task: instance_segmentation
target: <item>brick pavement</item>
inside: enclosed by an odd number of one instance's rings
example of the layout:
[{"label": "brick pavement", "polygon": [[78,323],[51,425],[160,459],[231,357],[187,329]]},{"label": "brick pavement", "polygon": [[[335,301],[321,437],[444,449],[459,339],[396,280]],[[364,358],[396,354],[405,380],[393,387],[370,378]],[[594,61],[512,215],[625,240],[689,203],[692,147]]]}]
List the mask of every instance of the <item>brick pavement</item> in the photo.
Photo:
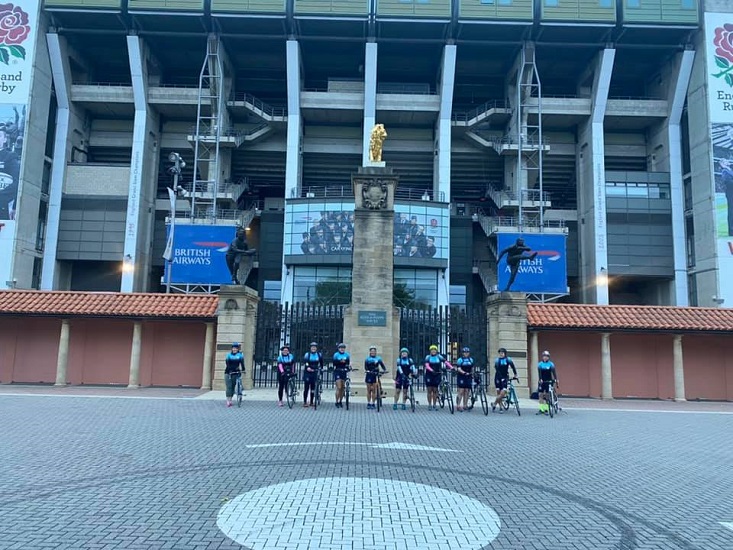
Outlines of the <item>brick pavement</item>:
[{"label": "brick pavement", "polygon": [[[435,517],[422,510],[405,538],[389,512],[410,513],[376,483],[351,482],[351,489],[343,490],[342,511],[383,522],[356,538],[350,548],[403,548],[405,540],[416,549],[438,548],[435,536],[428,536],[440,517],[462,550],[473,548],[474,539],[460,540],[461,533],[480,533],[478,527],[461,524],[454,501],[447,510],[449,495],[463,495],[495,510],[500,522],[499,536],[486,548],[519,549],[728,549],[733,547],[733,533],[718,522],[733,521],[733,454],[728,436],[733,428],[732,414],[646,414],[570,408],[554,420],[529,414],[521,416],[439,412],[367,411],[362,404],[351,411],[274,408],[271,402],[246,400],[242,409],[226,409],[219,401],[204,399],[120,399],[0,395],[0,548],[188,549],[243,548],[218,529],[217,518],[239,495],[255,492],[263,498],[257,509],[263,520],[281,513],[290,524],[288,538],[279,546],[264,539],[249,543],[251,548],[327,548],[340,544],[327,525],[293,511],[276,486],[323,478],[375,479],[429,486],[420,505],[433,504]],[[450,449],[456,453],[380,448],[367,445],[395,442]],[[261,443],[344,442],[352,445],[332,444],[255,447]],[[365,507],[358,504],[370,490],[374,493]],[[450,491],[444,498],[434,497],[433,491]]]}]

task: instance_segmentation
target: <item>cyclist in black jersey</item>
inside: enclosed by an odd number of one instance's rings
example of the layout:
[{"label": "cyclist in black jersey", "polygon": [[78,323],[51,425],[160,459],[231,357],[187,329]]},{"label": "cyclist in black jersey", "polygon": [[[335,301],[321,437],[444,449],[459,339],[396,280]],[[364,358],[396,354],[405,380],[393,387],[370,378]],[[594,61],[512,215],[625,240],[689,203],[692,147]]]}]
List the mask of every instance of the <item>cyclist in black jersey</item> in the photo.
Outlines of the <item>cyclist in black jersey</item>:
[{"label": "cyclist in black jersey", "polygon": [[232,407],[232,401],[238,377],[243,373],[245,368],[240,344],[238,342],[234,342],[230,353],[226,356],[225,360],[226,368],[225,366],[226,406],[228,407]]},{"label": "cyclist in black jersey", "polygon": [[494,378],[494,382],[496,390],[496,399],[491,405],[493,412],[498,405],[500,413],[504,411],[500,405],[506,393],[509,377],[508,372],[511,367],[514,377],[517,377],[517,371],[512,359],[507,356],[507,350],[503,347],[498,350],[499,357],[495,360],[494,367],[495,374]]},{"label": "cyclist in black jersey", "polygon": [[406,410],[406,404],[411,376],[414,376],[417,372],[414,362],[409,356],[409,350],[403,347],[400,351],[400,356],[397,361],[394,380],[396,389],[395,391],[393,409],[397,411],[400,394],[401,392],[403,395],[402,410]]},{"label": "cyclist in black jersey", "polygon": [[464,347],[462,350],[462,356],[456,361],[457,375],[457,385],[458,387],[456,399],[456,407],[458,412],[468,411],[468,402],[469,396],[473,382],[473,370],[475,361],[470,355],[470,348]]},{"label": "cyclist in black jersey", "polygon": [[323,359],[322,355],[318,350],[318,345],[315,341],[310,343],[310,351],[304,355],[304,361],[305,365],[303,377],[304,385],[304,407],[309,407],[308,397],[310,391],[310,406],[314,406],[317,378],[318,380],[318,371],[323,368]]}]

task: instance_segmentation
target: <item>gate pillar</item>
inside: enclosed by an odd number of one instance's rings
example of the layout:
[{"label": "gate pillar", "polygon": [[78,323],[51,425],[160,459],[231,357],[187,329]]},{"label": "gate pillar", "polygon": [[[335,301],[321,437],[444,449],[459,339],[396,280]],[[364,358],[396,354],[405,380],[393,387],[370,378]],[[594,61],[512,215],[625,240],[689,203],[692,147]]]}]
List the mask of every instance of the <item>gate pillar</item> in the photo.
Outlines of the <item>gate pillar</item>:
[{"label": "gate pillar", "polygon": [[[394,224],[394,195],[399,179],[390,168],[384,167],[382,163],[373,163],[360,169],[352,178],[355,200],[355,210],[351,305],[344,311],[344,338],[351,352],[353,365],[361,370],[370,345],[375,345],[390,373],[394,368],[399,347],[400,321],[399,310],[393,306]],[[352,378],[358,389],[364,384],[364,378],[363,374]],[[388,386],[386,377],[383,381],[383,388]]]},{"label": "gate pillar", "polygon": [[492,370],[491,377],[493,382],[493,362],[498,354],[498,348],[503,347],[507,349],[507,354],[513,361],[517,369],[520,382],[516,389],[520,398],[528,398],[530,392],[528,372],[528,368],[536,368],[536,365],[528,365],[527,318],[527,301],[524,293],[502,292],[488,296],[487,302],[488,338],[488,351],[489,363]]},{"label": "gate pillar", "polygon": [[226,355],[230,352],[232,343],[237,342],[241,343],[245,365],[248,375],[241,378],[245,389],[252,389],[252,379],[251,375],[253,364],[257,305],[259,301],[258,293],[250,288],[237,285],[221,285],[219,295],[219,304],[217,313],[216,340],[216,349],[212,389],[218,391],[225,391],[224,375]]}]

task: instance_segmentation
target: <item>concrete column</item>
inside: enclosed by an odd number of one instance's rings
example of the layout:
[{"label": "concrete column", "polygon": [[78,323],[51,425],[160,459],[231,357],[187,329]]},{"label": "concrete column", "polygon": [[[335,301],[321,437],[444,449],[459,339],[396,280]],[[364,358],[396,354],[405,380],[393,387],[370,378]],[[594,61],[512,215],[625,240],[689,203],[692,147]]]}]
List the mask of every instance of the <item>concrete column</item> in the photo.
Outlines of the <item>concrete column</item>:
[{"label": "concrete column", "polygon": [[601,399],[613,399],[612,380],[611,349],[610,351],[610,333],[602,333],[601,338]]},{"label": "concrete column", "polygon": [[61,325],[57,360],[56,379],[55,386],[67,386],[67,373],[70,337],[70,324],[68,319],[63,319]]},{"label": "concrete column", "polygon": [[538,378],[537,366],[539,362],[539,343],[538,332],[532,331],[530,334],[530,355],[528,367],[528,379],[530,391],[534,391],[537,386],[539,381]]},{"label": "concrete column", "polygon": [[433,181],[434,200],[445,202],[451,202],[450,186],[451,180],[451,132],[452,128],[451,124],[455,74],[457,49],[456,45],[449,44],[444,46],[439,79],[440,109],[435,134],[434,182]]},{"label": "concrete column", "polygon": [[42,268],[41,290],[53,290],[55,286],[57,263],[57,252],[61,205],[66,166],[70,115],[70,96],[71,74],[68,54],[66,50],[66,40],[55,33],[48,33],[47,42],[57,103],[57,109],[53,156],[49,194],[45,243]]},{"label": "concrete column", "polygon": [[364,70],[364,105],[362,166],[367,167],[370,161],[369,154],[369,148],[371,132],[376,122],[377,69],[378,55],[378,47],[376,42],[366,42]]},{"label": "concrete column", "polygon": [[214,355],[215,339],[214,323],[206,323],[205,345],[204,352],[204,357],[202,371],[202,381],[201,390],[210,390],[212,385],[212,363]]},{"label": "concrete column", "polygon": [[297,40],[287,40],[286,45],[287,79],[287,103],[288,109],[286,151],[285,199],[299,196],[302,168],[302,126],[300,106],[301,82],[301,64],[299,44]]},{"label": "concrete column", "polygon": [[142,323],[139,321],[135,321],[133,328],[133,333],[131,353],[130,364],[129,380],[128,389],[135,389],[139,388],[139,377],[142,340]]},{"label": "concrete column", "polygon": [[121,292],[131,292],[147,290],[148,273],[150,265],[153,219],[155,191],[155,185],[144,185],[145,182],[152,181],[154,172],[157,168],[157,117],[149,108],[147,100],[147,58],[142,41],[138,36],[127,36],[127,45],[131,75],[135,111],[133,127],[133,138],[123,256]]},{"label": "concrete column", "polygon": [[668,169],[670,176],[674,272],[675,273],[672,305],[683,306],[689,306],[687,263],[687,252],[685,230],[684,197],[681,144],[681,118],[692,71],[695,55],[695,50],[685,50],[679,57],[676,67],[676,77],[670,86],[670,91],[668,95],[669,111],[666,136],[668,156]]},{"label": "concrete column", "polygon": [[682,343],[682,335],[674,335],[673,340],[673,361],[674,377],[675,401],[686,401],[685,383],[684,376],[683,348]]},{"label": "concrete column", "polygon": [[500,347],[506,347],[508,356],[513,359],[519,376],[522,383],[516,388],[520,398],[527,398],[529,394],[528,364],[527,301],[523,293],[502,292],[502,293],[490,295],[487,300],[487,317],[489,324],[489,337],[488,348],[492,354]]},{"label": "concrete column", "polygon": [[599,54],[594,71],[592,95],[592,107],[590,119],[580,128],[578,159],[578,204],[580,248],[581,252],[581,282],[585,303],[609,304],[607,277],[608,270],[604,144],[604,121],[615,54],[615,49],[606,48]]}]

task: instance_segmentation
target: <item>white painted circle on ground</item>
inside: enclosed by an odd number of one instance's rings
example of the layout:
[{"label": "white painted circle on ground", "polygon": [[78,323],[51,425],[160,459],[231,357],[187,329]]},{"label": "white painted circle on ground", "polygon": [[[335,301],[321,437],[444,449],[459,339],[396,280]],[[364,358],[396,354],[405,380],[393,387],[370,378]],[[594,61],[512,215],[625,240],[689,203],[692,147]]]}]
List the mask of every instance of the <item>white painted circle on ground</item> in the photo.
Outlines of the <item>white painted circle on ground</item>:
[{"label": "white painted circle on ground", "polygon": [[459,548],[463,550],[479,549],[491,543],[500,533],[500,520],[495,511],[484,503],[461,494],[418,483],[381,479],[344,477],[306,479],[268,486],[240,495],[225,504],[218,513],[217,525],[228,538],[253,550],[271,550],[301,548],[335,549],[411,548],[430,549]]}]

